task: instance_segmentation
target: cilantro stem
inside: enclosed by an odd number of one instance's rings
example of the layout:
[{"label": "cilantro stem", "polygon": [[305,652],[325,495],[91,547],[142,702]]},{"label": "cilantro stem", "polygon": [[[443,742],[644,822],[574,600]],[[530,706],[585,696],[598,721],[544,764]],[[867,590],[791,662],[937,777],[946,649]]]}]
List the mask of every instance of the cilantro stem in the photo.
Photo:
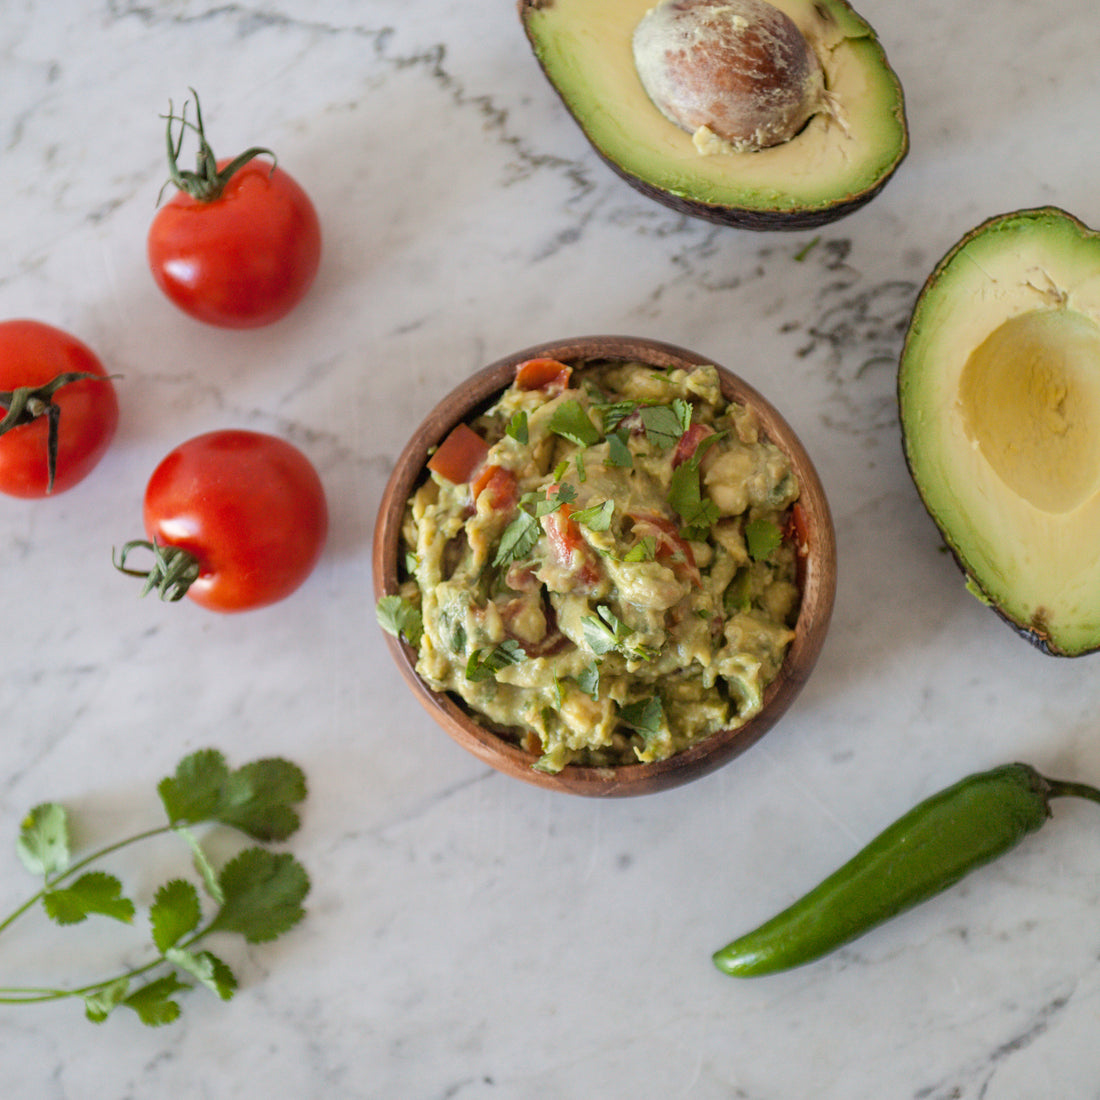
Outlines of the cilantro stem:
[{"label": "cilantro stem", "polygon": [[[148,973],[164,964],[172,966],[166,955],[161,954],[148,962],[119,974],[74,989],[60,989],[48,987],[0,987],[0,1004],[17,1004],[44,1003],[71,997],[83,997],[121,981],[128,981]],[[176,946],[187,951],[209,934],[214,923],[214,919]],[[166,831],[162,828],[113,846],[112,849],[122,847],[136,839]]]},{"label": "cilantro stem", "polygon": [[93,863],[121,849],[153,837],[174,831],[174,826],[170,824],[152,828],[108,845],[91,853],[53,877],[46,880],[42,888],[0,922],[0,934],[4,931],[22,915],[34,907],[51,889]]}]

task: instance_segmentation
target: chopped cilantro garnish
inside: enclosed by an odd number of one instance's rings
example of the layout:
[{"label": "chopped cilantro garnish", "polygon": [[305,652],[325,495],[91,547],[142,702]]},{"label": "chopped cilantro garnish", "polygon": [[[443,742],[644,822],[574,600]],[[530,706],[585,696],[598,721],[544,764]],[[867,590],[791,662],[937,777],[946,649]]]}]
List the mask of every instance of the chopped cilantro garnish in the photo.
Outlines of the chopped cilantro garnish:
[{"label": "chopped cilantro garnish", "polygon": [[528,418],[525,410],[518,410],[511,418],[505,429],[508,436],[514,439],[522,445],[527,445],[529,441]]},{"label": "chopped cilantro garnish", "polygon": [[620,430],[607,435],[607,441],[609,446],[608,461],[611,466],[623,468],[630,468],[633,464],[633,457],[627,442],[627,432]]},{"label": "chopped cilantro garnish", "polygon": [[599,406],[599,410],[603,424],[605,434],[610,435],[625,418],[633,414],[638,408],[638,403],[634,401],[622,401]]},{"label": "chopped cilantro garnish", "polygon": [[580,672],[574,677],[578,687],[595,701],[599,699],[600,671],[599,662],[594,662]]},{"label": "chopped cilantro garnish", "polygon": [[537,542],[541,529],[537,519],[522,507],[517,510],[515,518],[510,522],[503,532],[492,565],[499,566],[521,560],[529,555]]},{"label": "chopped cilantro garnish", "polygon": [[561,483],[554,487],[552,491],[535,491],[524,495],[524,503],[534,503],[536,516],[547,515],[559,509],[563,504],[568,503],[576,499],[577,491],[575,487],[568,483]]},{"label": "chopped cilantro garnish", "polygon": [[717,505],[708,497],[703,497],[699,469],[701,460],[706,451],[723,433],[714,433],[700,440],[693,455],[674,469],[670,480],[669,503],[680,517],[685,529],[685,538],[703,538],[720,515]]},{"label": "chopped cilantro garnish", "polygon": [[600,503],[592,505],[584,509],[578,510],[571,515],[573,519],[593,531],[605,531],[609,529],[614,509],[614,503],[610,500],[606,500]]},{"label": "chopped cilantro garnish", "polygon": [[508,639],[498,645],[487,649],[478,649],[471,653],[466,665],[465,674],[467,681],[476,682],[491,678],[502,668],[520,663],[527,659],[525,652],[515,639]]},{"label": "chopped cilantro garnish", "polygon": [[662,449],[667,449],[675,445],[690,425],[692,412],[690,403],[683,399],[677,398],[671,404],[643,407],[639,412],[648,439],[656,446]]},{"label": "chopped cilantro garnish", "polygon": [[750,557],[755,561],[764,561],[778,548],[782,541],[782,532],[779,526],[770,520],[758,518],[747,522],[745,526],[745,534],[746,544]]},{"label": "chopped cilantro garnish", "polygon": [[751,602],[751,573],[749,567],[743,567],[736,573],[723,594],[723,610],[726,615],[730,615],[736,612],[747,610]]},{"label": "chopped cilantro garnish", "polygon": [[413,647],[418,647],[423,635],[423,623],[420,609],[399,595],[388,595],[380,598],[376,605],[376,615],[380,626],[390,634],[403,640]]},{"label": "chopped cilantro garnish", "polygon": [[654,654],[644,646],[629,646],[626,640],[635,632],[617,617],[611,609],[605,605],[597,605],[597,616],[586,616],[581,621],[584,638],[590,649],[599,656],[616,650],[628,658],[638,660],[650,660]]},{"label": "chopped cilantro garnish", "polygon": [[601,433],[592,422],[584,408],[577,399],[572,398],[562,402],[555,410],[549,422],[550,430],[581,447],[591,446],[599,442],[602,437]]},{"label": "chopped cilantro garnish", "polygon": [[538,540],[541,530],[537,517],[549,514],[575,499],[577,494],[576,488],[568,483],[557,484],[550,492],[543,490],[527,492],[521,499],[515,516],[502,533],[492,565],[499,566],[521,560],[530,554]]},{"label": "chopped cilantro garnish", "polygon": [[622,722],[643,735],[652,735],[660,732],[665,720],[664,712],[660,699],[657,695],[622,706],[619,711],[619,717]]},{"label": "chopped cilantro garnish", "polygon": [[641,562],[654,560],[656,555],[656,536],[648,535],[641,538],[623,557],[623,562]]},{"label": "chopped cilantro garnish", "polygon": [[597,616],[585,616],[582,620],[582,624],[585,640],[594,653],[601,655],[617,649],[632,631],[605,605],[598,605]]}]

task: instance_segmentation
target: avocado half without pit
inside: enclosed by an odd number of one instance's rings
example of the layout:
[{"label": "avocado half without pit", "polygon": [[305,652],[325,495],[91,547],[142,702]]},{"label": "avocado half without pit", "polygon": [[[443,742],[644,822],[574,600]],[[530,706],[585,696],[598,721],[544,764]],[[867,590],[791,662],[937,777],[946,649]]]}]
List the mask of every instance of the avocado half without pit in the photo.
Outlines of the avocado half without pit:
[{"label": "avocado half without pit", "polygon": [[683,213],[724,224],[756,229],[803,229],[831,222],[868,202],[884,185],[909,151],[902,87],[872,29],[844,0],[632,0],[518,0],[523,26],[543,71],[597,152],[616,172],[643,193]]},{"label": "avocado half without pit", "polygon": [[1100,235],[1064,211],[1049,207],[996,216],[967,234],[936,267],[918,297],[901,357],[898,396],[905,455],[919,494],[967,579],[968,587],[1027,639],[1051,655],[1075,656],[1100,649]]}]

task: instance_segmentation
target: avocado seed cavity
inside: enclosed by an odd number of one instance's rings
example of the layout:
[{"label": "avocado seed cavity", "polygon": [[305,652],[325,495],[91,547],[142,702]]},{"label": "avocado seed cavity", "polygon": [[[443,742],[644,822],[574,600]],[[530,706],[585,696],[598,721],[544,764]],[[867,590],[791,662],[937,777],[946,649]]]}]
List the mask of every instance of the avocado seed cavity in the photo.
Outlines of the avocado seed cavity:
[{"label": "avocado seed cavity", "polygon": [[1007,487],[1041,511],[1054,514],[1069,513],[1100,490],[1100,377],[1095,368],[1100,359],[1100,328],[1091,318],[1068,309],[1043,309],[1024,312],[999,325],[970,355],[961,374],[958,397],[959,409],[966,433]]},{"label": "avocado seed cavity", "polygon": [[811,117],[829,105],[821,63],[800,29],[788,15],[763,0],[662,0],[639,21],[633,36],[634,62],[646,94],[665,117],[690,134],[699,153],[756,151],[786,142],[796,135]]}]

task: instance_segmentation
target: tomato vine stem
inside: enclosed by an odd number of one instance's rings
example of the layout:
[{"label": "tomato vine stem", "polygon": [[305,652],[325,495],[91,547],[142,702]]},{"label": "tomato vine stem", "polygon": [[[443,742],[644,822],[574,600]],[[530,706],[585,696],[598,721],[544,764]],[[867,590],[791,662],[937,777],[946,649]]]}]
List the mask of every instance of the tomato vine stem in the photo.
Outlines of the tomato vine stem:
[{"label": "tomato vine stem", "polygon": [[108,381],[110,377],[92,372],[69,371],[60,373],[44,385],[18,387],[10,391],[0,391],[0,405],[5,411],[0,421],[0,436],[14,428],[29,424],[44,416],[47,422],[47,494],[52,491],[56,472],[60,416],[61,408],[52,400],[59,389],[78,381],[85,380]]},{"label": "tomato vine stem", "polygon": [[[144,596],[155,590],[163,601],[174,602],[181,600],[201,573],[201,565],[195,555],[183,548],[158,544],[155,540],[129,540],[112,558],[115,568],[127,575],[143,578],[145,583],[140,595]],[[135,548],[151,551],[153,555],[153,565],[147,570],[131,569],[126,563],[129,555]]]},{"label": "tomato vine stem", "polygon": [[[194,122],[187,118],[188,101],[184,102],[180,115],[176,116],[170,100],[168,114],[163,117],[167,120],[166,137],[170,179],[163,185],[157,203],[170,182],[198,202],[211,202],[217,199],[232,176],[242,167],[258,156],[269,155],[273,162],[271,171],[275,170],[276,155],[266,147],[252,147],[235,157],[219,170],[215,156],[205,134],[198,94],[192,87],[190,92],[194,98],[196,118]],[[195,171],[180,169],[178,161],[187,131],[195,132],[199,143]],[[174,136],[173,125],[176,121],[180,124],[178,138]]]}]

